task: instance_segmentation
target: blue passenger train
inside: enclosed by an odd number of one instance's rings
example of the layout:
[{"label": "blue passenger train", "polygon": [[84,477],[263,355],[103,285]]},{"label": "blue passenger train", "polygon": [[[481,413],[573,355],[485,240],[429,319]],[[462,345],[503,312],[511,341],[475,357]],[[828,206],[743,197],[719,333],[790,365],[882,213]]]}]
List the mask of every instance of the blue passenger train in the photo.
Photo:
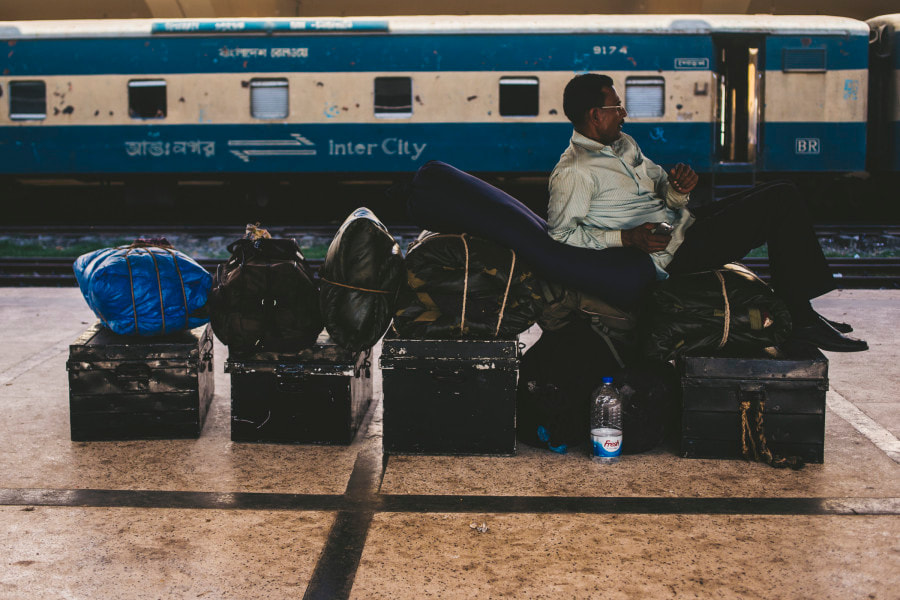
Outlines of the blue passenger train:
[{"label": "blue passenger train", "polygon": [[165,176],[183,180],[306,174],[371,178],[408,174],[429,159],[437,159],[478,174],[547,175],[568,143],[571,128],[562,111],[562,90],[573,74],[590,71],[612,75],[628,110],[626,129],[658,163],[689,162],[699,173],[792,174],[846,173],[898,168],[896,16],[871,23],[881,53],[890,52],[893,80],[882,86],[891,93],[893,128],[888,141],[879,141],[878,160],[866,163],[868,96],[875,88],[869,70],[870,25],[856,20],[826,16],[655,15],[543,15],[241,20],[119,20],[0,22],[0,39],[6,46],[0,64],[0,178],[126,181],[132,176]]}]

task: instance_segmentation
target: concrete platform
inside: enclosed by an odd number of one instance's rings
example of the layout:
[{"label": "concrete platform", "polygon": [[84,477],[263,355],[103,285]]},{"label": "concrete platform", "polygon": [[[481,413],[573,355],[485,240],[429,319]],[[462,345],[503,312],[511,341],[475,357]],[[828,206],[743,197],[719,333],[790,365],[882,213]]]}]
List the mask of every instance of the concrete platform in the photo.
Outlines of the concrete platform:
[{"label": "concrete platform", "polygon": [[[456,598],[841,598],[900,599],[900,367],[900,291],[836,291],[814,303],[825,316],[850,321],[872,349],[860,354],[830,354],[824,463],[795,472],[742,461],[681,459],[665,447],[598,468],[581,450],[562,456],[521,445],[516,457],[381,456],[380,402],[376,402],[361,433],[350,447],[231,443],[229,378],[222,368],[228,350],[215,343],[216,397],[201,438],[191,440],[78,443],[69,440],[67,360],[69,344],[95,320],[77,289],[0,289],[0,459],[0,598]],[[536,330],[523,337],[533,343]]]}]

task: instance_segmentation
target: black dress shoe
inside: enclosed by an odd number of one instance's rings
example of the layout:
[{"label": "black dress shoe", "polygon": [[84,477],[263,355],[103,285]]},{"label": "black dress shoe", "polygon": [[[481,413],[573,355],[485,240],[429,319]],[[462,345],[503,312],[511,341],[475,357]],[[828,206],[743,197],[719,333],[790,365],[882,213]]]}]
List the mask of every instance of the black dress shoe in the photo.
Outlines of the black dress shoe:
[{"label": "black dress shoe", "polygon": [[853,328],[850,324],[841,322],[833,321],[819,314],[818,317],[833,328],[839,332],[845,334],[853,332]]},{"label": "black dress shoe", "polygon": [[809,325],[793,329],[789,342],[804,343],[813,345],[823,350],[835,352],[852,352],[869,350],[866,341],[846,336],[830,325],[823,318]]}]

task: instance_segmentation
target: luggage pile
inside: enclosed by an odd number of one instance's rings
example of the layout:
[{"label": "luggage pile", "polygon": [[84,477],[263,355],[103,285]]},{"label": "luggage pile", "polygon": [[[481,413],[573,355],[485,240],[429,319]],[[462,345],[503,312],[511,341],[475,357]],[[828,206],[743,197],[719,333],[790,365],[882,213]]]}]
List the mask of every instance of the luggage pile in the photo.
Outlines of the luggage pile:
[{"label": "luggage pile", "polygon": [[245,235],[228,246],[231,256],[213,275],[163,240],[139,240],[127,247],[102,249],[77,258],[74,268],[82,293],[102,324],[92,327],[71,349],[69,362],[72,440],[150,439],[200,436],[213,395],[213,333],[229,348],[226,371],[232,374],[231,438],[236,441],[304,443],[350,443],[372,399],[370,349],[390,325],[398,286],[405,275],[399,247],[382,223],[367,209],[358,209],[347,220],[333,239],[319,280],[294,239],[277,239],[256,225],[248,225]]},{"label": "luggage pile", "polygon": [[[562,453],[587,438],[590,394],[604,376],[614,376],[623,402],[626,453],[644,452],[657,446],[678,416],[676,366],[692,355],[753,353],[785,341],[791,328],[788,310],[764,283],[740,265],[658,281],[648,254],[632,248],[611,248],[602,252],[568,246],[550,238],[547,223],[507,193],[441,162],[431,161],[419,169],[405,198],[407,213],[423,231],[403,255],[387,228],[370,210],[361,207],[348,216],[330,243],[322,269],[315,274],[294,239],[276,239],[255,224],[228,246],[231,256],[213,275],[163,240],[138,240],[129,246],[99,250],[79,257],[73,266],[83,295],[105,328],[132,341],[102,339],[124,356],[134,356],[132,337],[145,340],[147,356],[154,356],[153,344],[173,344],[193,362],[193,414],[180,430],[199,434],[211,395],[211,370],[212,342],[205,324],[230,349],[225,371],[232,374],[232,439],[236,441],[350,443],[371,400],[371,349],[383,336],[384,449],[396,453],[514,454],[516,440]],[[745,419],[755,409],[758,432],[743,432],[744,445],[794,451],[781,443],[778,414],[768,418],[765,431],[761,414],[781,409],[763,397],[741,409]],[[705,413],[681,424],[692,437],[690,452],[718,451],[720,439],[706,445]],[[90,368],[70,360],[70,389],[90,396]],[[79,439],[125,435],[120,431],[92,431],[93,416],[76,415]],[[522,356],[516,338],[537,323],[543,331],[541,339]],[[153,382],[135,382],[134,365],[123,365],[129,391],[147,392]],[[820,456],[818,420],[811,419],[811,449],[801,448],[813,461]],[[170,413],[155,416],[158,428],[143,434],[159,438]],[[173,408],[141,396],[142,405]],[[781,370],[804,373],[803,365],[787,365]],[[186,330],[191,334],[176,341],[164,338]],[[699,414],[707,410],[705,400],[696,402]],[[818,395],[809,410],[818,411]],[[812,379],[821,383],[820,368]]]},{"label": "luggage pile", "polygon": [[97,250],[78,257],[73,266],[83,296],[104,327],[116,334],[153,338],[209,324],[214,334],[233,352],[299,352],[316,344],[324,327],[338,346],[355,353],[371,348],[387,330],[393,316],[398,289],[406,274],[399,246],[383,224],[367,208],[359,208],[348,217],[331,242],[320,274],[315,274],[295,240],[274,238],[258,225],[248,225],[244,236],[227,245],[231,256],[213,275],[163,239],[139,240],[128,246]]},{"label": "luggage pile", "polygon": [[[419,169],[407,201],[408,212],[426,231],[409,247],[405,259],[390,233],[371,211],[361,207],[347,218],[332,242],[317,278],[294,240],[273,238],[257,226],[248,226],[245,236],[227,246],[232,256],[212,276],[189,258],[164,244],[102,250],[79,258],[75,268],[84,296],[102,322],[114,332],[152,336],[204,324],[208,320],[215,335],[233,351],[297,351],[314,345],[323,327],[337,345],[357,353],[372,347],[394,323],[390,334],[410,339],[513,339],[547,314],[546,328],[560,328],[577,316],[592,320],[599,330],[609,323],[584,306],[628,307],[654,280],[653,268],[646,256],[630,252],[598,253],[561,244],[548,237],[546,222],[501,190],[443,163],[431,162]],[[622,309],[610,309],[614,323]]]},{"label": "luggage pile", "polygon": [[[434,241],[443,245],[418,256],[413,245],[407,256],[409,286],[402,288],[393,327],[398,334],[422,337],[491,337],[503,332],[500,322],[491,320],[507,296],[496,283],[483,276],[488,296],[471,301],[465,287],[471,283],[460,277],[460,239],[482,239],[516,254],[516,259],[532,276],[527,279],[512,275],[513,267],[498,256],[483,267],[502,281],[502,274],[530,289],[536,298],[535,306],[524,292],[517,295],[522,311],[503,334],[513,336],[537,321],[543,336],[521,359],[517,397],[518,412],[517,433],[520,441],[560,452],[582,441],[588,428],[588,398],[605,374],[618,381],[624,405],[624,421],[629,433],[625,453],[643,452],[661,443],[666,432],[678,429],[680,389],[673,361],[695,353],[754,353],[783,342],[790,333],[790,318],[786,308],[764,283],[738,264],[710,272],[674,277],[659,284],[647,254],[632,248],[611,248],[602,252],[563,245],[549,237],[546,223],[518,201],[489,184],[436,160],[423,166],[414,179],[406,210],[420,227],[442,232]],[[472,305],[482,307],[471,326],[467,326]]]},{"label": "luggage pile", "polygon": [[[560,450],[579,443],[588,430],[587,401],[598,377],[622,370],[636,348],[635,303],[655,281],[655,271],[647,255],[624,247],[601,252],[565,245],[550,238],[547,223],[513,197],[483,181],[436,160],[418,170],[407,201],[407,212],[419,226],[439,233],[426,232],[410,246],[406,256],[407,282],[400,288],[392,333],[405,339],[385,341],[389,354],[381,356],[384,372],[385,448],[411,450],[426,447],[454,453],[481,453],[488,444],[497,453],[513,453],[516,447],[503,436],[513,429],[521,442]],[[395,404],[409,412],[411,403],[391,396],[391,390],[401,395],[402,385],[392,381],[408,362],[409,380],[415,379],[413,357],[405,358],[415,339],[459,340],[440,351],[423,345],[421,351],[434,358],[429,377],[416,380],[422,396],[440,398],[442,393],[468,420],[465,428],[451,416],[454,432],[428,426],[418,438],[413,423],[394,423],[404,417]],[[625,419],[630,421],[633,451],[644,451],[661,441],[664,406],[645,419],[649,402],[665,405],[669,399],[665,385],[638,385],[633,388]],[[544,331],[541,341],[516,362],[511,385],[477,380],[500,364],[500,350],[487,347],[491,340],[512,340],[537,322]],[[415,410],[420,423],[448,422],[445,401],[430,410],[419,403]],[[468,355],[468,369],[453,361]],[[474,430],[481,444],[465,437]],[[541,439],[537,431],[551,432]],[[446,441],[452,434],[455,445]]]}]

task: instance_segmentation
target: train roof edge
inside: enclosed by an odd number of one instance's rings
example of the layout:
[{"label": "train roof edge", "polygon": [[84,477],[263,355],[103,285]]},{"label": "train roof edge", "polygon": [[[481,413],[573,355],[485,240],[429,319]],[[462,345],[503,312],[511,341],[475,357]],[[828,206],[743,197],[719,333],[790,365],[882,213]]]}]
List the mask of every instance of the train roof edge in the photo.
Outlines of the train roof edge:
[{"label": "train roof edge", "polygon": [[[337,17],[333,18],[123,19],[20,21],[0,21],[0,39],[88,37],[126,37],[159,34],[238,34],[372,32],[387,32],[401,34],[429,33],[433,34],[519,32],[548,33],[614,33],[703,34],[737,32],[796,34],[836,33],[868,35],[868,23],[845,17],[810,15],[720,15],[688,14],[680,15],[644,14],[597,15],[468,15]],[[895,17],[900,18],[899,14],[878,18]]]}]

